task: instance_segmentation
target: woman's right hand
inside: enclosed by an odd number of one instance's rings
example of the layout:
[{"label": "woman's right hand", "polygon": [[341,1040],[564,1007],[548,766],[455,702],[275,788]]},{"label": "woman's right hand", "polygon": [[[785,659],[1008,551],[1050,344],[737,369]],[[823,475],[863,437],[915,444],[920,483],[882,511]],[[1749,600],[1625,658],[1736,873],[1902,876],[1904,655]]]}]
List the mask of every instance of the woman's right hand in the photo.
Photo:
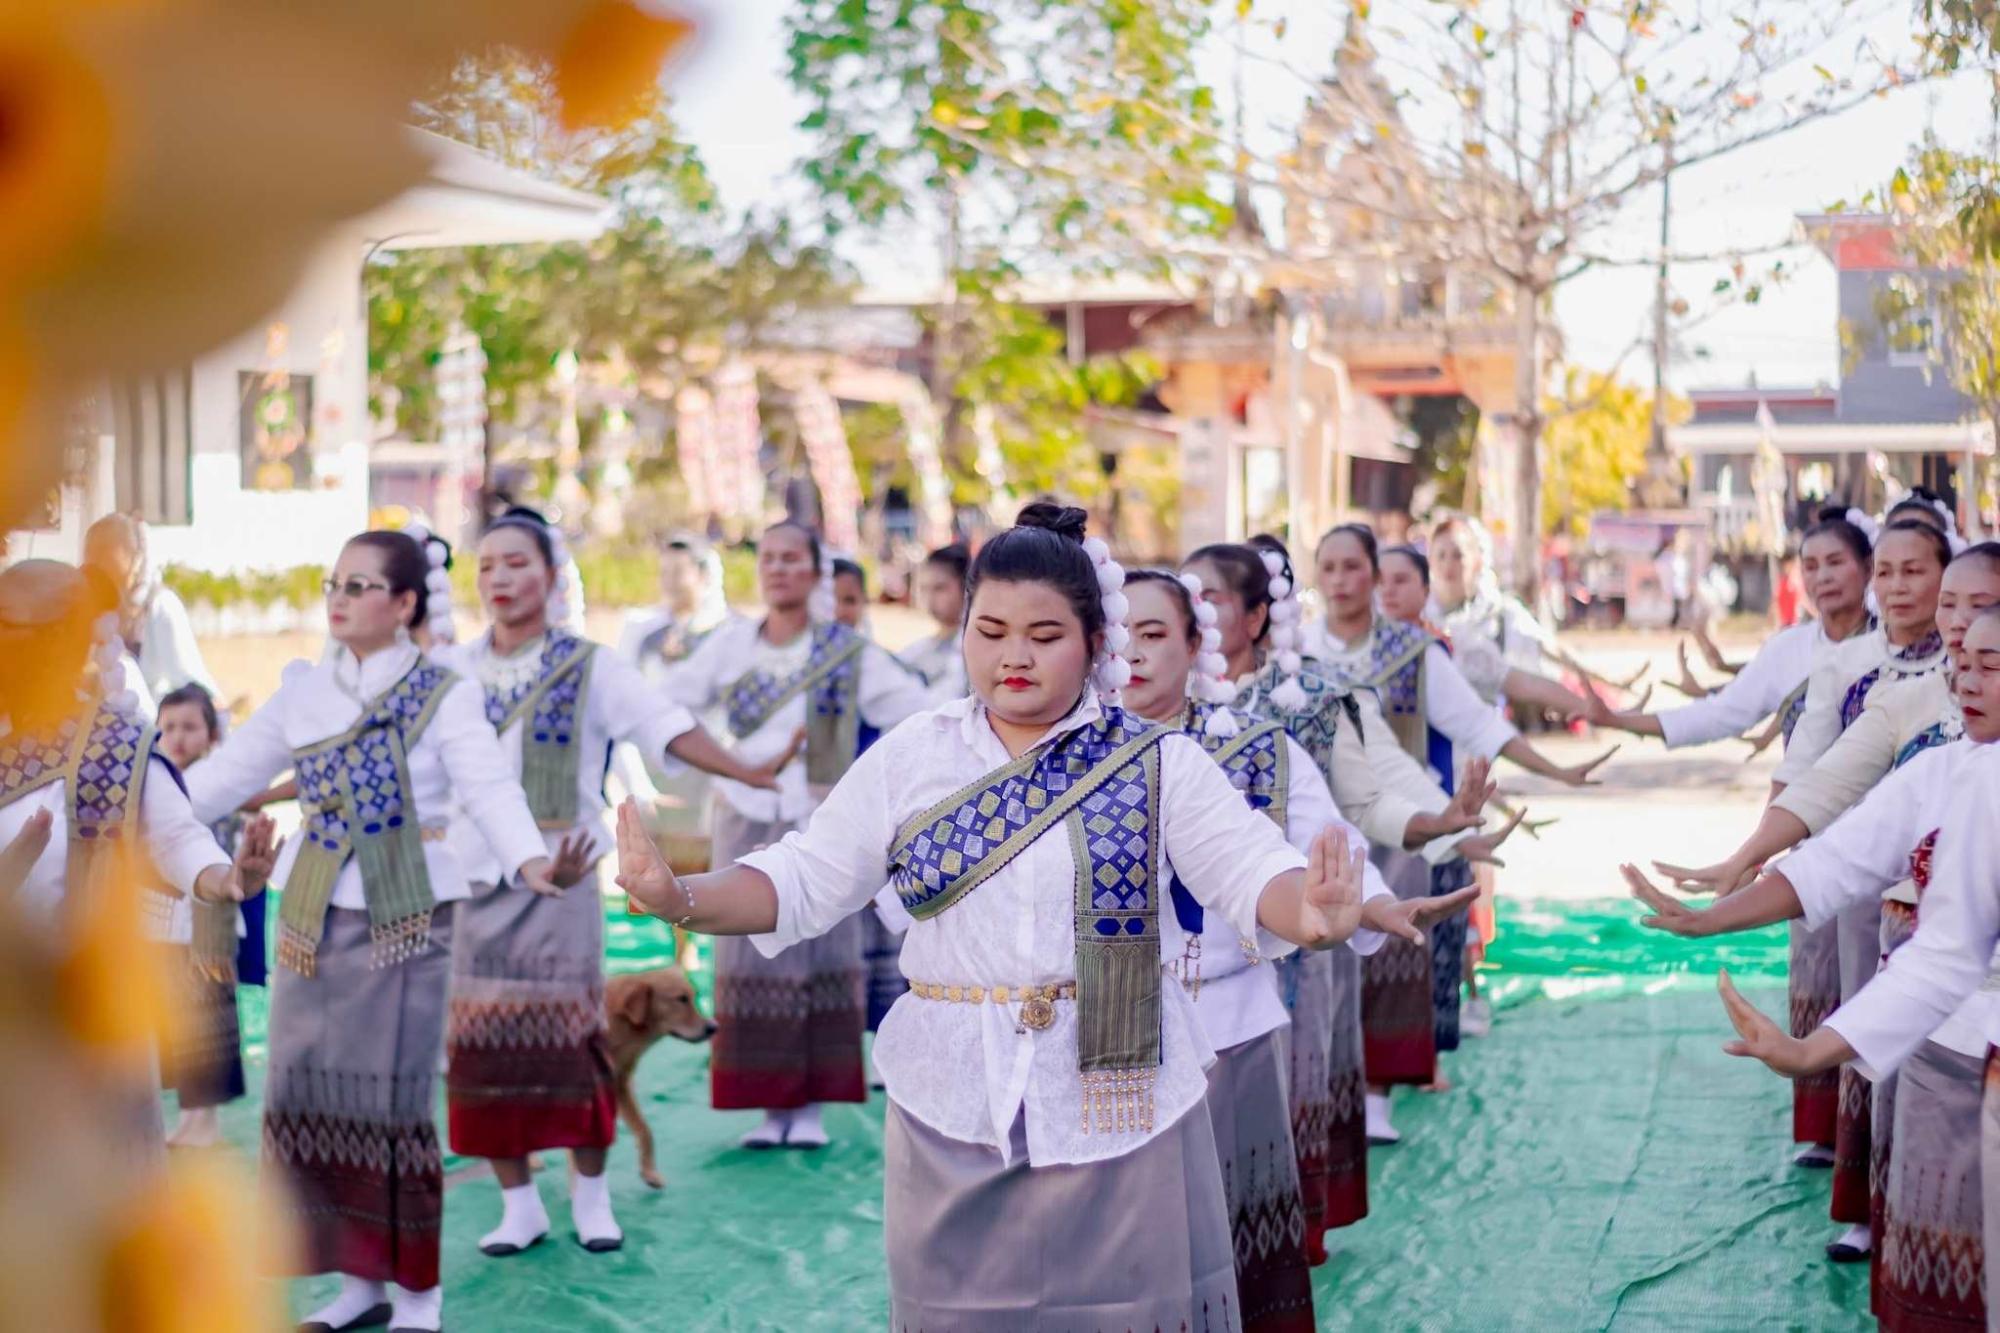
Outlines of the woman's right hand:
[{"label": "woman's right hand", "polygon": [[1484,826],[1484,807],[1497,793],[1497,782],[1490,778],[1490,761],[1475,758],[1467,764],[1457,789],[1447,806],[1435,816],[1428,817],[1426,827],[1430,837],[1441,837]]},{"label": "woman's right hand", "polygon": [[1509,822],[1494,833],[1475,836],[1464,840],[1454,850],[1467,861],[1476,864],[1487,864],[1504,868],[1505,863],[1497,858],[1497,850],[1524,820],[1527,812],[1524,806],[1515,810]]},{"label": "woman's right hand", "polygon": [[1692,700],[1698,700],[1711,693],[1708,687],[1701,685],[1693,675],[1690,665],[1685,640],[1677,646],[1677,656],[1680,673],[1679,681],[1669,683],[1672,687]]},{"label": "woman's right hand", "polygon": [[692,909],[692,901],[655,844],[636,801],[628,797],[618,808],[616,826],[617,871],[615,881],[642,910],[672,922],[682,918]]},{"label": "woman's right hand", "polygon": [[1722,1048],[1729,1055],[1757,1059],[1778,1074],[1795,1078],[1819,1072],[1821,1067],[1811,1054],[1806,1041],[1793,1037],[1741,995],[1725,969],[1719,972],[1718,987],[1725,1009],[1739,1037]]},{"label": "woman's right hand", "polygon": [[1640,923],[1643,928],[1661,931],[1685,938],[1698,938],[1714,933],[1706,927],[1707,912],[1693,909],[1668,895],[1654,884],[1634,865],[1627,863],[1619,867],[1632,896],[1651,911],[1652,915],[1643,917]]},{"label": "woman's right hand", "polygon": [[1761,871],[1761,866],[1744,863],[1734,856],[1712,866],[1694,868],[1653,861],[1655,871],[1671,879],[1682,892],[1715,894],[1719,897],[1731,894],[1753,883]]}]

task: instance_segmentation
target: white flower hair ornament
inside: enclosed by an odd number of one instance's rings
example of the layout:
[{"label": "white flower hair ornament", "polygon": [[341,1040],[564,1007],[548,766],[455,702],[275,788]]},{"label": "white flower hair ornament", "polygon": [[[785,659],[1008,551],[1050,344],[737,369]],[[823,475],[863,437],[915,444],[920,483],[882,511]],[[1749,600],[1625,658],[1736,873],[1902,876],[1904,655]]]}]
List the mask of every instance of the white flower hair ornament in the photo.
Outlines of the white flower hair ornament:
[{"label": "white flower hair ornament", "polygon": [[434,641],[438,643],[452,643],[456,641],[456,625],[452,610],[452,586],[449,571],[451,557],[449,544],[421,524],[412,522],[402,530],[417,541],[426,558],[426,624]]},{"label": "white flower hair ornament", "polygon": [[808,615],[813,621],[830,622],[837,618],[837,596],[833,571],[835,556],[830,552],[822,552],[818,578],[807,602]]},{"label": "white flower hair ornament", "polygon": [[1185,571],[1177,577],[1187,595],[1193,612],[1199,640],[1197,654],[1192,666],[1189,693],[1196,701],[1212,705],[1203,725],[1203,735],[1224,740],[1239,734],[1240,728],[1229,706],[1236,698],[1236,687],[1228,678],[1228,664],[1221,652],[1221,640],[1216,609],[1203,600],[1204,587],[1199,576]]},{"label": "white flower hair ornament", "polygon": [[1081,544],[1095,569],[1105,621],[1104,647],[1093,667],[1092,679],[1104,704],[1111,706],[1119,705],[1122,689],[1130,683],[1132,673],[1129,661],[1122,655],[1130,643],[1130,633],[1126,622],[1129,615],[1129,602],[1123,591],[1125,571],[1112,557],[1108,546],[1101,538],[1089,537]]},{"label": "white flower hair ornament", "polygon": [[553,577],[547,604],[546,621],[552,627],[566,626],[570,619],[571,566],[572,562],[564,537],[559,527],[552,523],[545,527],[550,542]]},{"label": "white flower hair ornament", "polygon": [[1272,657],[1284,679],[1270,693],[1271,704],[1282,710],[1293,711],[1305,708],[1310,701],[1299,678],[1303,668],[1300,608],[1286,562],[1276,552],[1264,551],[1261,556],[1269,577]]},{"label": "white flower hair ornament", "polygon": [[1846,521],[1863,533],[1872,545],[1880,538],[1881,526],[1878,520],[1861,509],[1850,507],[1844,515]]},{"label": "white flower hair ornament", "polygon": [[[129,688],[123,664],[125,648],[121,637],[119,616],[114,612],[107,612],[93,621],[93,642],[90,659],[95,671],[97,690],[104,700],[121,711],[131,711],[139,706],[138,694]],[[89,691],[80,691],[81,696],[87,698]]]}]

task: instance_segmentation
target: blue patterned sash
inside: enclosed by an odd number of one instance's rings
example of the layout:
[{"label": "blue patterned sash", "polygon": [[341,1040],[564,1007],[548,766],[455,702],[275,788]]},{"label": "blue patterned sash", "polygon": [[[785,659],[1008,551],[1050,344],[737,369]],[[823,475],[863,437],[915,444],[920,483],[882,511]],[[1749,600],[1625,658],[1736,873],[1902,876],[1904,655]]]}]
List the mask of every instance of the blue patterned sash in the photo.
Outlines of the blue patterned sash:
[{"label": "blue patterned sash", "polygon": [[[1252,809],[1272,819],[1281,832],[1288,826],[1286,805],[1289,781],[1289,755],[1285,744],[1286,730],[1280,722],[1261,720],[1237,709],[1228,709],[1237,718],[1239,733],[1232,737],[1211,737],[1203,729],[1209,714],[1222,705],[1198,703],[1190,707],[1184,732],[1199,742]],[[1205,911],[1175,876],[1169,886],[1177,921],[1188,936],[1190,951],[1198,957],[1198,939],[1205,926]]]},{"label": "blue patterned sash", "polygon": [[923,921],[949,909],[1061,822],[1068,829],[1078,875],[1074,895],[1077,1031],[1085,1132],[1151,1132],[1152,1089],[1160,1060],[1162,977],[1158,914],[1159,742],[1170,733],[1111,707],[1101,719],[1027,752],[907,821],[890,849],[891,882],[911,915]]},{"label": "blue patterned sash", "polygon": [[1809,676],[1784,700],[1779,709],[1780,728],[1784,744],[1788,747],[1794,731],[1805,711],[1810,682]]},{"label": "blue patterned sash", "polygon": [[522,740],[522,786],[539,827],[566,830],[574,825],[578,811],[578,780],[581,766],[582,720],[596,645],[565,631],[552,629],[543,647],[536,674],[504,693],[490,687],[485,694],[485,715],[500,734],[527,714]]},{"label": "blue patterned sash", "polygon": [[1441,641],[1421,626],[1378,616],[1371,630],[1367,666],[1363,672],[1339,680],[1348,687],[1374,690],[1381,702],[1385,719],[1408,754],[1433,768],[1446,792],[1452,791],[1454,765],[1449,741],[1429,726],[1425,707],[1423,662],[1426,651]]},{"label": "blue patterned sash", "polygon": [[1942,723],[1936,723],[1913,737],[1898,750],[1892,764],[1892,769],[1899,769],[1922,753],[1948,744],[1952,739]]},{"label": "blue patterned sash", "polygon": [[293,752],[303,821],[302,842],[281,896],[278,961],[304,976],[314,975],[316,953],[334,886],[349,857],[358,858],[371,925],[372,966],[399,963],[428,947],[433,898],[408,771],[408,755],[457,675],[422,657],[397,682],[364,709],[361,718],[347,731]]},{"label": "blue patterned sash", "polygon": [[64,800],[69,839],[65,863],[67,898],[76,905],[116,885],[128,844],[136,839],[145,772],[157,735],[145,721],[100,698],[46,735],[13,734],[0,739],[0,807],[58,780],[66,781]]},{"label": "blue patterned sash", "polygon": [[859,698],[861,656],[868,640],[836,621],[813,626],[807,661],[787,678],[757,668],[738,678],[723,695],[731,734],[740,740],[757,732],[785,705],[802,693],[808,694],[806,755],[809,783],[828,787],[839,780],[859,752],[860,729]]}]

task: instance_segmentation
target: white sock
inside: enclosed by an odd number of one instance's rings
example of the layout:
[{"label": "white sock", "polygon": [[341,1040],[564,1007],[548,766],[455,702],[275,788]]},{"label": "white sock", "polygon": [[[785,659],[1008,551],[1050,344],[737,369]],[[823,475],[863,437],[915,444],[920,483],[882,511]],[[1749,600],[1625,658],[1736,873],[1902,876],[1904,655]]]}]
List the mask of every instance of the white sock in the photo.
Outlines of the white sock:
[{"label": "white sock", "polygon": [[829,1139],[822,1122],[821,1107],[817,1104],[809,1104],[791,1113],[785,1139],[786,1147],[814,1148],[827,1146]]},{"label": "white sock", "polygon": [[570,1197],[573,1221],[578,1238],[588,1248],[608,1249],[622,1243],[622,1231],[614,1217],[606,1174],[587,1176],[579,1174],[573,1179]]},{"label": "white sock", "polygon": [[441,1330],[442,1289],[441,1284],[422,1291],[413,1291],[391,1283],[391,1327],[396,1330],[409,1329],[434,1331]]},{"label": "white sock", "polygon": [[786,1140],[786,1133],[792,1114],[786,1111],[767,1111],[763,1122],[740,1138],[739,1143],[745,1148],[770,1148],[782,1145]]},{"label": "white sock", "polygon": [[180,1146],[195,1147],[212,1146],[220,1140],[219,1111],[213,1107],[184,1109],[169,1141]]},{"label": "white sock", "polygon": [[526,1248],[546,1235],[549,1230],[549,1220],[536,1185],[531,1181],[525,1185],[502,1189],[503,1216],[499,1225],[478,1240],[479,1248],[486,1253],[512,1254]]},{"label": "white sock", "polygon": [[1863,1253],[1869,1252],[1872,1245],[1872,1232],[1867,1224],[1851,1225],[1836,1241],[1836,1245],[1845,1246]]},{"label": "white sock", "polygon": [[337,1331],[382,1303],[386,1299],[384,1283],[342,1274],[340,1291],[333,1301],[306,1316],[304,1323],[324,1323]]},{"label": "white sock", "polygon": [[1400,1134],[1393,1125],[1390,1114],[1390,1101],[1387,1094],[1367,1093],[1364,1098],[1365,1132],[1367,1138],[1374,1141],[1395,1142],[1400,1140]]}]

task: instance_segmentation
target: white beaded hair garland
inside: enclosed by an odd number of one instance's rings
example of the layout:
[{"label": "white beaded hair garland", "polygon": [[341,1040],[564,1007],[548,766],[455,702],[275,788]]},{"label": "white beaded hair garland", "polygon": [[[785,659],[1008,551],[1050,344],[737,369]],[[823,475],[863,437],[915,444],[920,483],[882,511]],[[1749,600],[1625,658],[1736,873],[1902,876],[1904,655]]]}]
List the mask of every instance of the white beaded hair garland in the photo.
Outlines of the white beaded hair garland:
[{"label": "white beaded hair garland", "polygon": [[402,530],[418,543],[426,558],[426,623],[434,641],[439,644],[456,642],[456,625],[452,610],[452,587],[447,567],[448,549],[442,538],[437,538],[421,523],[411,522]]},{"label": "white beaded hair garland", "polygon": [[818,579],[808,599],[808,614],[811,619],[821,622],[830,622],[836,619],[838,607],[834,575],[834,553],[822,551]]},{"label": "white beaded hair garland", "polygon": [[107,612],[93,621],[93,643],[90,660],[95,668],[97,690],[105,701],[121,711],[131,711],[139,706],[138,694],[129,688],[123,663],[125,648],[121,637],[119,616],[114,612]]},{"label": "white beaded hair garland", "polygon": [[1844,515],[1846,521],[1863,533],[1872,545],[1879,540],[1882,527],[1873,516],[1858,508],[1850,507]]},{"label": "white beaded hair garland", "polygon": [[1199,577],[1191,572],[1182,572],[1178,580],[1187,593],[1199,634],[1199,645],[1191,673],[1190,693],[1197,701],[1214,705],[1203,725],[1203,734],[1215,738],[1228,738],[1239,734],[1240,728],[1229,706],[1237,696],[1236,686],[1227,678],[1228,664],[1221,652],[1221,639],[1216,609],[1203,600],[1204,587]]},{"label": "white beaded hair garland", "polygon": [[561,529],[553,523],[547,523],[546,528],[551,548],[551,561],[553,568],[553,579],[547,605],[547,623],[552,627],[566,626],[570,618],[569,610],[570,572],[572,563]]},{"label": "white beaded hair garland", "polygon": [[1125,571],[1112,557],[1108,545],[1099,537],[1087,537],[1081,545],[1095,568],[1105,620],[1105,636],[1103,649],[1093,667],[1093,681],[1105,705],[1116,706],[1120,701],[1120,692],[1131,680],[1131,666],[1123,654],[1130,644],[1130,633],[1126,623],[1129,613],[1129,602],[1123,591]]},{"label": "white beaded hair garland", "polygon": [[1300,609],[1292,579],[1287,576],[1285,559],[1273,551],[1261,551],[1260,555],[1269,576],[1271,639],[1275,662],[1284,679],[1271,691],[1270,700],[1275,707],[1288,711],[1302,709],[1310,702],[1299,679],[1303,668]]}]

